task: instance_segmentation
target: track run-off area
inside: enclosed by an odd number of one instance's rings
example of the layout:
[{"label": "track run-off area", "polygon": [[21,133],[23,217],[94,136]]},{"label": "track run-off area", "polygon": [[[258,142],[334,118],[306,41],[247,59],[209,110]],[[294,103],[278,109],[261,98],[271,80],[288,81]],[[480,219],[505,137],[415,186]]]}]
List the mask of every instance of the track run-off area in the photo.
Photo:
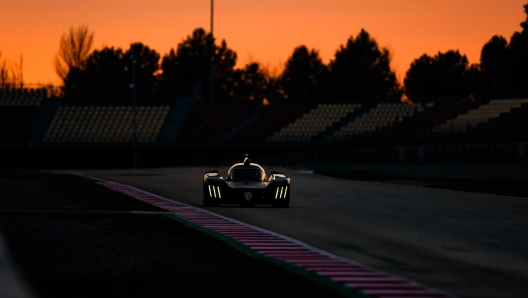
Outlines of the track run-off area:
[{"label": "track run-off area", "polygon": [[[196,167],[158,168],[157,169],[61,171],[99,179],[106,186],[159,206],[164,206],[178,217],[204,228],[234,239],[265,256],[299,266],[331,279],[357,288],[373,296],[402,297],[442,297],[446,295],[465,297],[525,297],[528,290],[528,200],[522,198],[373,182],[365,182],[337,179],[300,171],[277,168],[291,178],[291,208],[273,208],[266,206],[244,207],[234,206],[202,207],[202,176],[208,168]],[[225,175],[227,168],[219,168],[221,174]]]}]

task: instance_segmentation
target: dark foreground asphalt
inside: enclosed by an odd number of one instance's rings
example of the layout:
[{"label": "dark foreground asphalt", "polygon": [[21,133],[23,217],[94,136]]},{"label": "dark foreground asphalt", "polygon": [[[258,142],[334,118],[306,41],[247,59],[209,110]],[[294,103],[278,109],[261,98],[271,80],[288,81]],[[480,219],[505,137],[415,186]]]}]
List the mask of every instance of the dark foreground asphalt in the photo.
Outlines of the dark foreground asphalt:
[{"label": "dark foreground asphalt", "polygon": [[[339,179],[288,169],[282,169],[292,180],[291,189],[292,203],[290,208],[270,208],[262,205],[252,208],[241,208],[237,206],[205,207],[210,211],[296,239],[315,247],[385,272],[463,297],[528,297],[528,199],[501,195],[505,187],[492,187],[499,192],[492,194],[423,187],[423,181],[394,181],[387,183]],[[83,174],[128,184],[170,199],[201,207],[202,195],[202,175],[211,168],[189,167],[185,168],[166,168],[133,170],[100,170],[84,171]],[[470,171],[466,174],[479,180],[453,186],[475,190],[482,187],[481,180],[490,178],[478,176],[482,169],[478,168],[476,173]],[[442,170],[455,176],[459,173],[456,167]],[[219,167],[221,173],[225,175],[227,167]],[[522,174],[526,172],[526,168],[516,169]],[[507,179],[519,186],[519,180]],[[453,187],[442,183],[442,188]],[[521,188],[513,193],[523,193]]]},{"label": "dark foreground asphalt", "polygon": [[0,173],[0,232],[7,247],[7,253],[17,274],[32,297],[166,297],[171,296],[252,297],[289,296],[332,297],[338,294],[318,284],[270,263],[250,257],[215,238],[167,217],[162,210],[100,186],[88,179],[69,175],[59,175],[36,172],[20,171]]}]

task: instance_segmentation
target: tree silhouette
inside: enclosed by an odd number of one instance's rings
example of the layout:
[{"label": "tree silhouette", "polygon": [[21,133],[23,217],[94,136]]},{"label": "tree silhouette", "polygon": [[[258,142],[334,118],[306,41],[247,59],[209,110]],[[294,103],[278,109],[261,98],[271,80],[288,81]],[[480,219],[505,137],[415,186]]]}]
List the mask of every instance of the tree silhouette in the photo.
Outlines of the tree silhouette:
[{"label": "tree silhouette", "polygon": [[214,66],[213,70],[214,78],[214,93],[215,99],[227,98],[232,94],[236,84],[236,73],[234,67],[236,63],[237,56],[235,52],[228,48],[226,42],[222,41],[220,45],[216,45],[212,36],[210,33],[206,33],[204,29],[198,28],[189,36],[178,45],[176,50],[171,49],[169,53],[163,57],[161,66],[162,70],[161,78],[163,85],[176,86],[184,93],[188,93],[193,89],[196,84],[200,83],[206,88],[204,94],[209,94],[210,58],[210,48],[212,42],[214,54],[213,56]]},{"label": "tree silhouette", "polygon": [[258,63],[248,63],[244,69],[238,70],[237,86],[236,90],[236,94],[232,94],[234,98],[248,101],[253,101],[257,103],[261,103],[265,98],[269,100],[268,88],[269,82],[269,78]]},{"label": "tree silhouette", "polygon": [[406,74],[406,76],[404,80],[405,92],[408,98],[416,103],[420,99],[426,98],[431,96],[432,92],[436,87],[436,81],[433,64],[435,59],[425,54],[422,55],[422,56],[414,60]]},{"label": "tree silhouette", "polygon": [[487,89],[482,91],[488,94],[499,95],[509,94],[511,92],[510,77],[509,45],[505,38],[501,36],[493,36],[482,48],[480,60],[480,68],[482,72],[482,80]]},{"label": "tree silhouette", "polygon": [[94,50],[87,60],[85,69],[82,73],[83,85],[89,86],[110,87],[120,87],[127,86],[131,79],[128,75],[127,77],[123,50],[106,47],[101,50]]},{"label": "tree silhouette", "polygon": [[425,54],[413,62],[406,74],[404,82],[406,93],[409,99],[414,102],[424,102],[432,98],[461,97],[469,96],[470,92],[469,90],[467,73],[469,69],[467,57],[461,54],[457,51],[452,50],[445,53],[439,52],[435,57],[431,57]]},{"label": "tree silhouette", "polygon": [[523,29],[524,32],[528,31],[528,4],[526,4],[523,6],[526,16],[525,20],[520,24]]},{"label": "tree silhouette", "polygon": [[0,88],[5,88],[9,86],[11,82],[11,72],[7,64],[7,62],[4,58],[4,60],[1,59],[2,57],[1,51],[0,53]]},{"label": "tree silhouette", "polygon": [[17,66],[17,64],[2,58],[2,54],[0,51],[0,88],[15,88],[23,86],[23,80],[22,63],[23,59],[20,55],[20,62]]},{"label": "tree silhouette", "polygon": [[124,55],[123,58],[125,62],[126,70],[127,74],[125,75],[129,78],[127,81],[132,83],[132,77],[133,71],[132,56],[136,59],[135,78],[136,86],[141,88],[152,87],[156,84],[159,67],[160,55],[156,51],[141,43],[133,43]]},{"label": "tree silhouette", "polygon": [[[235,96],[237,81],[239,78],[236,73],[235,67],[237,59],[237,54],[232,50],[228,48],[225,40],[222,40],[220,46],[214,45],[213,66],[213,91],[215,99],[224,100]],[[207,91],[210,86],[206,83]]]},{"label": "tree silhouette", "polygon": [[476,97],[489,96],[491,88],[490,87],[488,81],[485,77],[484,72],[483,72],[480,64],[471,64],[467,70],[465,75],[465,79],[467,83],[467,88],[469,91],[470,96]]},{"label": "tree silhouette", "polygon": [[512,89],[512,93],[525,95],[528,94],[528,71],[527,73],[528,65],[528,4],[524,4],[524,10],[527,16],[525,20],[520,24],[523,30],[520,32],[515,32],[511,38],[509,46],[510,47],[511,69],[511,76],[510,74]]},{"label": "tree silhouette", "polygon": [[328,96],[328,90],[329,70],[320,57],[318,51],[314,50],[309,50],[306,46],[302,45],[294,49],[293,53],[285,64],[285,68],[279,79],[279,83],[284,91],[286,97],[293,99],[322,99]]},{"label": "tree silhouette", "polygon": [[87,25],[81,25],[76,28],[71,27],[67,33],[63,33],[60,42],[59,52],[57,54],[55,58],[55,68],[58,75],[61,78],[66,89],[74,88],[81,83],[81,72],[85,68],[87,59],[89,55],[93,41],[93,33],[89,32]]},{"label": "tree silhouette", "polygon": [[335,54],[335,58],[330,63],[334,97],[339,98],[346,98],[354,100],[390,100],[388,99],[400,100],[400,89],[394,73],[390,68],[390,56],[389,51],[385,48],[380,49],[376,41],[363,29],[356,37],[350,37],[345,45],[340,47]]}]

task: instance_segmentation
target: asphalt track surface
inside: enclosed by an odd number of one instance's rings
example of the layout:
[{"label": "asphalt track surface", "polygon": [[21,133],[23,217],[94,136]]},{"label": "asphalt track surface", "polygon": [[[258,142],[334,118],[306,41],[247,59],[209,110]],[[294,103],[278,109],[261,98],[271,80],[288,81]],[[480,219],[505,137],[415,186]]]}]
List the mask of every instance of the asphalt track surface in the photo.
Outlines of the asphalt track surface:
[{"label": "asphalt track surface", "polygon": [[[452,293],[461,297],[527,297],[528,290],[528,200],[521,198],[437,189],[414,186],[355,181],[331,178],[306,172],[282,169],[292,180],[292,206],[287,209],[259,206],[250,208],[234,206],[206,207],[210,211],[299,240],[320,249],[388,273],[409,279],[434,288]],[[92,170],[69,172],[127,184],[170,199],[196,206],[202,206],[202,178],[206,168],[196,167],[132,170]],[[225,175],[227,168],[220,167],[220,173]]]}]

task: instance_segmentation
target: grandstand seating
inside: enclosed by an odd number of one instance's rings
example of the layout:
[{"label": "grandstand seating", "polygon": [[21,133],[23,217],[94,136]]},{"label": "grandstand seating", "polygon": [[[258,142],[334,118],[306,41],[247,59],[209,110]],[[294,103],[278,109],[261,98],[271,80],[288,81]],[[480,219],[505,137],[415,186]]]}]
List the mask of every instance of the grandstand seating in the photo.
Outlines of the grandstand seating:
[{"label": "grandstand seating", "polygon": [[528,99],[510,99],[508,100],[490,100],[488,104],[481,104],[475,109],[470,110],[466,113],[457,115],[455,119],[450,119],[444,123],[437,125],[433,130],[434,133],[463,132],[465,132],[469,129],[476,128],[479,124],[488,122],[490,119],[499,117],[503,113],[509,113],[511,109],[520,107],[524,103],[528,103]]},{"label": "grandstand seating", "polygon": [[[96,89],[87,89],[71,90],[67,92],[62,100],[62,106],[130,106],[133,102],[133,90],[126,88],[108,88]],[[135,93],[136,101],[136,105],[141,106],[170,106],[178,94],[175,89],[157,89],[137,89]]]},{"label": "grandstand seating", "polygon": [[300,104],[278,104],[262,107],[260,113],[259,117],[231,136],[224,142],[233,144],[250,144],[266,142],[268,138],[306,113],[307,113],[317,106],[316,104],[298,103]]},{"label": "grandstand seating", "polygon": [[[213,107],[196,101],[177,101],[176,91],[171,89],[137,90],[136,91],[137,121],[137,142],[148,147],[161,145],[166,146],[190,144],[259,145],[282,146],[281,142],[294,143],[334,141],[379,141],[389,144],[394,140],[409,142],[424,140],[431,142],[450,140],[462,141],[470,137],[472,142],[484,139],[498,141],[518,140],[528,135],[528,99],[505,99],[486,102],[472,101],[448,101],[424,104],[400,103],[324,103],[284,101],[265,106],[259,106],[248,104],[218,103]],[[132,90],[126,88],[118,89],[97,89],[68,91],[62,98],[48,98],[46,88],[0,89],[0,143],[2,147],[38,146],[42,141],[46,146],[55,147],[70,144],[81,146],[85,144],[102,145],[130,144],[133,140],[132,113]],[[177,105],[186,102],[185,109],[178,110]]]},{"label": "grandstand seating", "polygon": [[365,113],[343,127],[332,135],[328,137],[328,140],[346,140],[358,135],[375,133],[393,125],[395,123],[403,121],[406,118],[412,117],[417,112],[422,112],[424,108],[421,104],[393,103],[380,103]]},{"label": "grandstand seating", "polygon": [[40,106],[47,94],[46,89],[42,88],[23,88],[21,89],[0,89],[0,106]]},{"label": "grandstand seating", "polygon": [[244,119],[250,116],[254,112],[253,108],[246,106],[239,106],[229,105],[212,107],[205,105],[197,105],[190,110],[188,115],[180,133],[180,142],[210,142],[212,141]]},{"label": "grandstand seating", "polygon": [[325,131],[329,127],[340,121],[349,114],[353,113],[355,109],[359,108],[361,104],[320,104],[312,110],[288,125],[272,136],[268,138],[268,142],[281,141],[309,141],[320,133]]},{"label": "grandstand seating", "polygon": [[417,133],[427,131],[433,128],[437,125],[457,116],[458,114],[463,113],[470,109],[478,106],[478,102],[443,102],[437,105],[433,103],[426,103],[422,112],[416,113],[413,117],[407,118],[400,122],[395,123],[390,127],[384,131],[386,135],[391,134],[392,136],[401,135],[413,136]]},{"label": "grandstand seating", "polygon": [[[49,143],[116,143],[129,142],[133,141],[133,128],[132,124],[133,116],[132,107],[128,106],[61,106],[55,115],[52,122],[45,135],[44,142]],[[137,142],[155,142],[167,115],[169,111],[169,106],[160,107],[156,106],[139,106],[137,112]]]},{"label": "grandstand seating", "polygon": [[[133,141],[133,112],[131,104],[133,95],[130,89],[91,89],[70,91],[66,94],[44,137],[43,143],[129,143]],[[169,112],[170,106],[176,97],[175,91],[170,89],[146,90],[141,89],[136,91],[136,102],[137,106],[136,123],[137,143],[155,143]]]},{"label": "grandstand seating", "polygon": [[523,103],[520,107],[516,108],[512,108],[509,113],[502,113],[498,118],[492,118],[487,122],[480,123],[478,126],[479,131],[487,134],[491,133],[508,134],[515,134],[524,131],[526,132],[528,129],[528,103]]}]

